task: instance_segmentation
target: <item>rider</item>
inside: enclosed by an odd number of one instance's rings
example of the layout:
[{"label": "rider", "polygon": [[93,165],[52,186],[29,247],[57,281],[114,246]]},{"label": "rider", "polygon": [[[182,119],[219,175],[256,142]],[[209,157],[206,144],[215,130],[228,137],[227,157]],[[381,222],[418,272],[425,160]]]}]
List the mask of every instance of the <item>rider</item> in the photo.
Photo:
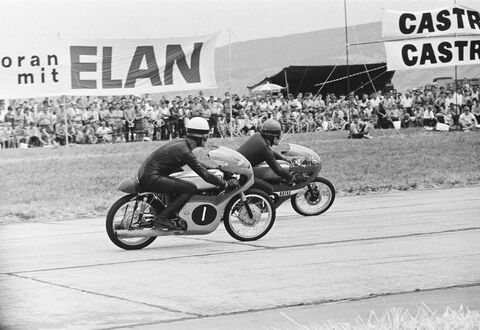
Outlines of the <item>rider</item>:
[{"label": "rider", "polygon": [[181,229],[175,222],[175,215],[197,191],[197,187],[193,183],[169,176],[172,173],[177,171],[182,166],[187,165],[201,177],[206,181],[217,186],[228,188],[229,187],[239,187],[239,182],[235,179],[231,179],[226,181],[210,173],[205,166],[201,164],[192,152],[192,150],[198,147],[204,147],[207,140],[210,129],[208,122],[204,118],[198,117],[194,117],[188,123],[186,127],[187,130],[185,138],[172,141],[162,146],[149,155],[139,168],[138,177],[141,187],[147,191],[162,193],[173,193],[176,195],[174,200],[163,210],[158,214],[157,218],[153,220],[154,227],[164,227],[170,230],[177,230]]},{"label": "rider", "polygon": [[[240,146],[237,151],[245,157],[250,162],[253,167],[265,161],[276,174],[290,182],[294,182],[294,178],[287,170],[283,169],[277,161],[277,159],[284,160],[288,159],[270,148],[274,145],[278,145],[281,139],[281,125],[278,121],[271,119],[267,119],[263,124],[260,132],[255,133]],[[266,192],[270,195],[273,194],[273,186],[266,181],[256,176],[255,177],[253,186]]]}]

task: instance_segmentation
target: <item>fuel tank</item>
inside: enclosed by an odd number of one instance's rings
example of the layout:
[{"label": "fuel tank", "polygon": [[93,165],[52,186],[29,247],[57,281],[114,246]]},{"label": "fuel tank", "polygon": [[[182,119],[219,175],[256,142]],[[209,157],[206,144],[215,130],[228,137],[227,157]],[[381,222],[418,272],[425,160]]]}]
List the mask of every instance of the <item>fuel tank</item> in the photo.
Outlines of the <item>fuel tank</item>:
[{"label": "fuel tank", "polygon": [[[199,190],[209,190],[218,188],[219,187],[209,183],[204,180],[197,174],[193,171],[192,170],[189,170],[180,172],[172,173],[169,177],[173,177],[190,182],[196,185]],[[222,171],[215,169],[209,169],[208,171],[218,177],[222,179],[223,179],[224,175]]]}]

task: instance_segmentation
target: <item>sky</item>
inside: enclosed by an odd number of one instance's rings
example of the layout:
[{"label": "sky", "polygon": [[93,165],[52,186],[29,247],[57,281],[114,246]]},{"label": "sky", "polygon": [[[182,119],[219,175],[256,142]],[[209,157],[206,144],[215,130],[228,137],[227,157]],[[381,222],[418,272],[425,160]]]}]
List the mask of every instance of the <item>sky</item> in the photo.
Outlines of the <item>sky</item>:
[{"label": "sky", "polygon": [[[88,38],[108,39],[113,38],[154,38],[192,36],[218,33],[217,46],[243,41],[287,35],[344,26],[345,22],[344,0],[113,0],[0,0],[3,15],[0,21],[0,35],[2,39],[35,37]],[[455,0],[346,0],[347,24],[352,25],[381,21],[381,8],[415,11],[437,8],[454,4]],[[456,0],[457,4],[478,9],[480,0]]]}]

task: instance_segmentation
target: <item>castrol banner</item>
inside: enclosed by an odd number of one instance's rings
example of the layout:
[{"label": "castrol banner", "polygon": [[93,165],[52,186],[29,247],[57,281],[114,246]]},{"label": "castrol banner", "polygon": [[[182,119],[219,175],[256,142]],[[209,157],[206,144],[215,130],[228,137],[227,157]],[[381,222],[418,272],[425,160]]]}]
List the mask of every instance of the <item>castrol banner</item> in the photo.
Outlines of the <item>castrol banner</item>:
[{"label": "castrol banner", "polygon": [[397,11],[382,9],[382,34],[384,38],[414,38],[455,34],[480,34],[480,14],[478,9],[473,9],[458,5],[451,6],[427,11],[412,12],[404,11]]},{"label": "castrol banner", "polygon": [[0,99],[71,95],[121,95],[174,92],[201,89],[216,88],[214,64],[214,54],[217,34],[209,36],[156,39],[73,40],[53,39],[16,40],[12,41],[2,40],[0,51]]},{"label": "castrol banner", "polygon": [[477,36],[439,37],[385,42],[385,46],[387,62],[387,70],[394,70],[417,69],[446,66],[475,64],[480,65],[480,35]]}]

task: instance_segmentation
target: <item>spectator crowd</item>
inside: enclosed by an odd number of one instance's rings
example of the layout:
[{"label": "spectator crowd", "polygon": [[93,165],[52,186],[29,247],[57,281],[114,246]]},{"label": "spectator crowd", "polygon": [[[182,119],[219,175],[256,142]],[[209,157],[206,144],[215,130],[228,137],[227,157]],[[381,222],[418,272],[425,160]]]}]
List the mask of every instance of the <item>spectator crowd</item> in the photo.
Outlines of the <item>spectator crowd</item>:
[{"label": "spectator crowd", "polygon": [[231,95],[227,92],[221,97],[205,96],[203,92],[185,97],[152,99],[148,94],[143,96],[126,96],[70,98],[47,98],[42,101],[31,99],[14,101],[0,112],[0,143],[2,148],[53,146],[69,143],[88,144],[159,140],[164,140],[185,136],[185,126],[191,117],[202,116],[210,122],[212,137],[239,136],[251,134],[259,129],[265,119],[272,118],[281,122],[283,131],[292,133],[348,130],[353,138],[370,137],[369,132],[374,129],[417,127],[442,130],[456,129],[471,130],[477,129],[480,118],[479,87],[464,82],[455,89],[433,85],[427,85],[420,89],[409,90],[404,94],[395,92],[384,93],[337,95],[332,93],[314,95],[310,93],[292,95],[274,94],[250,96]]}]

